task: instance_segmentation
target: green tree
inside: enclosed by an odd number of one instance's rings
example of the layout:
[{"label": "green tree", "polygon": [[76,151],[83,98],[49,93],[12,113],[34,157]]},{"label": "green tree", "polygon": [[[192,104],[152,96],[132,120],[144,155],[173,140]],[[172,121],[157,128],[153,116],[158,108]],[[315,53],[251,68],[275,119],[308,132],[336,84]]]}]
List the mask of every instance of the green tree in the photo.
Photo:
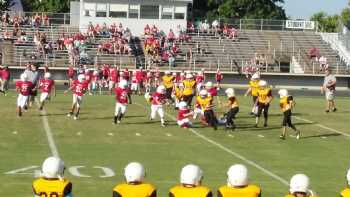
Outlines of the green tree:
[{"label": "green tree", "polygon": [[45,12],[62,13],[66,13],[70,11],[70,0],[28,0],[22,0],[22,3],[25,11],[38,12]]},{"label": "green tree", "polygon": [[342,23],[349,28],[350,28],[350,9],[349,7],[344,9],[343,9],[341,13],[340,18]]},{"label": "green tree", "polygon": [[320,31],[327,32],[337,32],[338,30],[339,25],[339,21],[340,17],[337,15],[328,15],[324,12],[317,12],[319,13],[315,13],[310,19],[313,21],[317,21],[320,29]]},{"label": "green tree", "polygon": [[15,3],[13,1],[9,0],[0,0],[0,12],[4,11],[8,11],[11,7],[15,5]]}]

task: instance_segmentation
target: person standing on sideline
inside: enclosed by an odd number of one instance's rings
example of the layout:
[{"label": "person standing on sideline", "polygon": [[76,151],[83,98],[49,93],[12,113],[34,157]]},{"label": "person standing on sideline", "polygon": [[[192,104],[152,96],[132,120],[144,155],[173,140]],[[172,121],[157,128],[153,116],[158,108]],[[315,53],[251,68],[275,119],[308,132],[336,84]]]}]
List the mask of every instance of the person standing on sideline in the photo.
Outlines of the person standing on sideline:
[{"label": "person standing on sideline", "polygon": [[325,94],[326,102],[326,108],[325,112],[327,113],[331,111],[336,112],[337,110],[336,106],[335,105],[335,94],[336,82],[336,78],[332,73],[330,69],[326,69],[325,72],[325,76],[323,85],[321,88],[321,93],[324,94]]}]

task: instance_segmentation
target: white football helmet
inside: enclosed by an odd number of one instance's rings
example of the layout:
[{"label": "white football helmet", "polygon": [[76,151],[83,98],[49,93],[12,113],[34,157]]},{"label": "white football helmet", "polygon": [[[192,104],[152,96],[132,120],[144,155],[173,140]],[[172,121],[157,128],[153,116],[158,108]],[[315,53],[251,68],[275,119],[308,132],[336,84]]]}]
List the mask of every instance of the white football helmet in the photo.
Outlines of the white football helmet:
[{"label": "white football helmet", "polygon": [[122,89],[127,87],[128,86],[128,82],[125,80],[121,80],[118,85],[120,89],[121,87]]},{"label": "white football helmet", "polygon": [[171,72],[167,70],[167,71],[164,72],[165,75],[170,75],[171,73]]},{"label": "white football helmet", "polygon": [[235,187],[244,186],[248,185],[248,172],[247,167],[241,164],[234,164],[236,165],[232,165],[227,172],[227,180],[228,186]]},{"label": "white football helmet", "polygon": [[186,79],[190,79],[193,78],[193,75],[189,73],[190,74],[186,74]]},{"label": "white football helmet", "polygon": [[210,81],[206,83],[205,86],[205,87],[209,88],[213,87],[213,83]]},{"label": "white football helmet", "polygon": [[228,90],[227,88],[225,92],[227,96],[227,97],[231,97],[235,96],[235,92],[233,88],[228,88]]},{"label": "white football helmet", "polygon": [[178,104],[179,109],[186,109],[187,105],[187,103],[183,101]]},{"label": "white football helmet", "polygon": [[42,176],[46,178],[57,178],[62,179],[63,177],[65,166],[64,168],[64,163],[60,158],[56,157],[49,157],[43,162],[42,169]]},{"label": "white football helmet", "polygon": [[156,92],[160,94],[164,94],[166,89],[165,88],[163,85],[159,85],[161,86],[158,86]]},{"label": "white football helmet", "polygon": [[27,81],[28,79],[28,75],[26,73],[22,73],[20,76],[20,80],[23,81]]},{"label": "white football helmet", "polygon": [[280,89],[278,93],[280,96],[280,98],[288,96],[288,91],[285,89]]},{"label": "white football helmet", "polygon": [[48,72],[47,72],[44,74],[44,78],[47,79],[51,78],[51,74]]},{"label": "white football helmet", "polygon": [[142,164],[141,164],[137,162],[130,162],[124,169],[124,175],[127,183],[134,182],[142,182],[145,176],[145,170]]},{"label": "white football helmet", "polygon": [[200,185],[202,179],[203,173],[199,166],[193,164],[189,164],[189,165],[184,166],[181,171],[180,178],[180,182],[183,184],[193,185],[197,186]]},{"label": "white football helmet", "polygon": [[200,91],[199,94],[199,95],[203,97],[208,95],[208,91],[204,89]]},{"label": "white football helmet", "polygon": [[78,76],[78,81],[81,82],[85,81],[85,75],[81,74],[79,75]]},{"label": "white football helmet", "polygon": [[347,178],[348,185],[350,185],[350,168],[347,172],[346,178]]},{"label": "white football helmet", "polygon": [[173,71],[172,76],[176,77],[178,75],[176,74],[178,73],[174,72]]},{"label": "white football helmet", "polygon": [[260,87],[266,87],[267,86],[267,82],[264,80],[260,80],[258,84]]},{"label": "white football helmet", "polygon": [[252,80],[256,80],[260,79],[260,75],[258,73],[254,73],[251,78]]},{"label": "white football helmet", "polygon": [[297,174],[293,176],[290,181],[290,191],[292,194],[296,192],[307,193],[309,193],[309,178],[304,174]]},{"label": "white football helmet", "polygon": [[181,72],[180,75],[181,76],[185,76],[185,73]]}]

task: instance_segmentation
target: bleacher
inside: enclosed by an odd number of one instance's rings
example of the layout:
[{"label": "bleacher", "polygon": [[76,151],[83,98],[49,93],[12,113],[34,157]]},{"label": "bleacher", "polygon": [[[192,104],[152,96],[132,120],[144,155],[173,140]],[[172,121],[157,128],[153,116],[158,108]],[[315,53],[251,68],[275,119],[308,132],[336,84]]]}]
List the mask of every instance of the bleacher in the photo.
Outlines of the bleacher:
[{"label": "bleacher", "polygon": [[[186,43],[179,43],[181,53],[177,54],[176,59],[176,68],[197,70],[204,68],[207,70],[216,70],[219,66],[222,71],[241,71],[245,64],[251,60],[255,54],[263,54],[266,58],[266,65],[260,69],[264,72],[279,72],[283,71],[283,65],[290,63],[293,56],[304,73],[319,73],[319,63],[309,58],[308,51],[313,47],[317,48],[322,56],[327,57],[329,65],[336,70],[337,74],[347,74],[349,71],[337,54],[328,44],[324,42],[319,34],[315,32],[299,31],[281,31],[239,30],[238,36],[235,40],[231,40],[225,37],[216,35],[213,33],[190,33],[193,41]],[[134,50],[134,54],[130,55],[118,54],[102,54],[98,53],[98,45],[107,38],[97,36],[95,39],[88,42],[86,51],[89,57],[87,64],[91,66],[104,63],[110,64],[114,64],[132,68],[137,64],[147,66],[147,61],[142,50],[140,48],[143,44],[144,39],[135,37],[132,42]],[[68,50],[54,50],[52,54],[39,57],[35,60],[31,59],[31,54],[36,51],[35,45],[33,41],[33,36],[36,30],[31,27],[21,27],[27,34],[29,41],[24,44],[14,44],[12,59],[12,65],[23,66],[29,61],[34,61],[47,64],[53,67],[63,67],[69,64]],[[38,30],[45,33],[49,41],[55,42],[63,32],[67,35],[79,32],[77,27],[53,25],[54,26],[40,27]],[[193,51],[193,58],[191,62],[186,54],[190,46]],[[168,63],[164,62],[158,66],[168,70]],[[198,44],[204,50],[201,54],[195,49]],[[12,27],[8,26],[8,31],[12,32]],[[3,34],[5,28],[1,28],[1,34]]]}]

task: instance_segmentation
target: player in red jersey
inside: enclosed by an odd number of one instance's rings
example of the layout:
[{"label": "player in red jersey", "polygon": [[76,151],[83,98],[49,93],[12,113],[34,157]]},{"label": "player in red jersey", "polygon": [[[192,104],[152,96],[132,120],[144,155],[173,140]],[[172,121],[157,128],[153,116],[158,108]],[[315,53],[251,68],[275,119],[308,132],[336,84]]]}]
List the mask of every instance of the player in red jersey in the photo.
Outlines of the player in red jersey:
[{"label": "player in red jersey", "polygon": [[19,94],[17,100],[17,113],[18,117],[21,117],[22,115],[22,110],[26,105],[29,97],[34,87],[34,85],[32,82],[28,81],[28,77],[27,74],[23,73],[22,73],[20,77],[20,81],[17,81],[16,84],[16,89]]},{"label": "player in red jersey", "polygon": [[109,85],[108,83],[110,93],[112,93],[113,89],[115,88],[117,83],[118,83],[119,79],[119,72],[116,66],[110,68],[109,81]]},{"label": "player in red jersey", "polygon": [[134,71],[132,72],[131,81],[131,91],[133,94],[137,94],[139,91],[139,86],[138,82],[137,75],[136,71]]},{"label": "player in red jersey", "polygon": [[143,69],[142,66],[140,69],[136,71],[136,79],[138,84],[139,92],[138,91],[139,95],[143,94],[144,90],[144,84],[146,76],[146,74]]},{"label": "player in red jersey", "polygon": [[155,119],[157,112],[159,116],[161,121],[161,126],[164,127],[165,127],[165,121],[164,117],[165,117],[163,106],[166,102],[165,90],[166,90],[164,86],[163,85],[159,85],[161,86],[158,86],[156,92],[152,94],[151,99],[151,120]]},{"label": "player in red jersey", "polygon": [[115,88],[116,100],[115,113],[114,120],[114,124],[118,123],[119,124],[126,111],[127,106],[129,102],[128,99],[129,98],[128,96],[129,92],[128,83],[126,80],[123,80],[119,82],[118,87]]},{"label": "player in red jersey", "polygon": [[210,81],[205,84],[205,88],[208,92],[209,95],[214,98],[216,95],[217,97],[218,91],[217,87],[214,87],[212,82]]},{"label": "player in red jersey", "polygon": [[221,89],[221,82],[223,78],[223,76],[219,68],[218,68],[216,73],[215,76],[216,81],[217,85],[216,85],[218,89]]},{"label": "player in red jersey", "polygon": [[195,79],[196,83],[196,88],[197,92],[200,92],[201,88],[202,89],[205,78],[204,73],[205,72],[202,71],[198,72]]},{"label": "player in red jersey", "polygon": [[184,128],[188,128],[192,126],[192,124],[189,119],[189,117],[193,115],[193,111],[192,113],[190,110],[189,108],[188,110],[187,103],[183,101],[178,104],[179,108],[177,118],[177,122],[180,127]]},{"label": "player in red jersey", "polygon": [[51,74],[48,72],[47,71],[44,75],[44,78],[39,81],[39,86],[41,94],[40,97],[40,105],[39,110],[43,110],[44,104],[46,100],[50,98],[50,95],[53,89],[54,95],[55,97],[56,95],[55,82],[51,78]]},{"label": "player in red jersey", "polygon": [[85,80],[85,75],[81,74],[78,76],[78,80],[74,80],[71,87],[63,93],[65,93],[65,95],[68,91],[72,91],[73,95],[73,100],[71,110],[67,115],[69,117],[71,117],[74,113],[75,109],[76,111],[76,112],[74,116],[74,120],[77,120],[79,115],[80,110],[80,106],[82,103],[82,99],[85,93],[88,88],[88,84]]},{"label": "player in red jersey", "polygon": [[126,67],[123,72],[123,79],[127,81],[128,83],[130,79],[130,73]]}]

